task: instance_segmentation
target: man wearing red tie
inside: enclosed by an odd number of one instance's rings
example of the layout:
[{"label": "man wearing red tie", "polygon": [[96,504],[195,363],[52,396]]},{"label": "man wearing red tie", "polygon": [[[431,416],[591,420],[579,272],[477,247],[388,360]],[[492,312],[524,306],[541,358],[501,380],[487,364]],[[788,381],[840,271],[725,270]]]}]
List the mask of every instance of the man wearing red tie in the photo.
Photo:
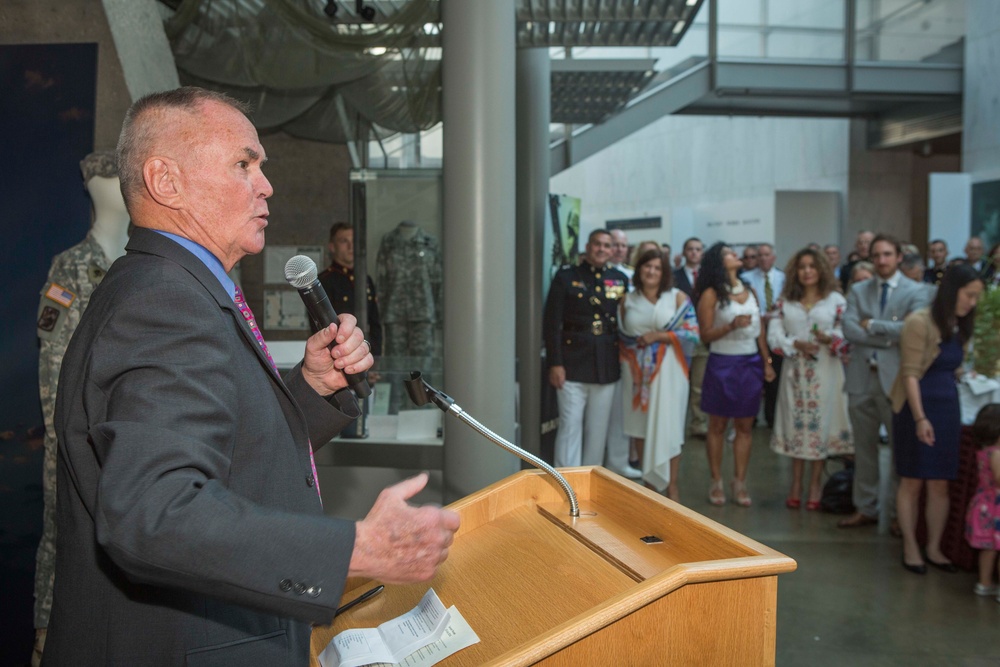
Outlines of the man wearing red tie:
[{"label": "man wearing red tie", "polygon": [[384,490],[365,519],[357,522],[324,517],[311,454],[359,414],[344,373],[364,373],[373,363],[369,347],[351,315],[308,338],[302,362],[282,378],[277,373],[249,307],[227,274],[240,258],[263,250],[271,186],[262,171],[266,154],[240,102],[199,88],[183,88],[140,98],[127,113],[117,151],[122,192],[136,229],[89,304],[64,357],[55,422],[59,443],[56,584],[43,664],[172,665],[211,664],[308,664],[312,624],[331,622],[348,574],[404,583],[428,580],[447,555],[459,517],[450,511],[406,504],[427,482],[422,475]]}]

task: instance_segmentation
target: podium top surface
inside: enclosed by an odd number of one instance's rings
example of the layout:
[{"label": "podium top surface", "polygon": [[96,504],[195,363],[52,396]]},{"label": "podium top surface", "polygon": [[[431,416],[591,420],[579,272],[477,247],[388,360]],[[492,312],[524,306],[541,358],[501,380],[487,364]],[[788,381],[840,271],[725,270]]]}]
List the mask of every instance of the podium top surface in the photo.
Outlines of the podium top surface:
[{"label": "podium top surface", "polygon": [[[539,471],[521,471],[449,506],[460,514],[462,523],[447,560],[430,583],[386,587],[384,593],[337,618],[332,626],[313,629],[313,663],[333,636],[349,628],[374,627],[411,609],[431,586],[446,606],[455,604],[482,641],[444,660],[440,665],[528,665],[689,584],[771,576],[796,569],[793,560],[607,470],[587,467],[562,470],[580,500],[581,517],[569,517],[569,504],[556,482]],[[344,600],[352,599],[372,585],[370,580],[351,580],[345,588]]]}]

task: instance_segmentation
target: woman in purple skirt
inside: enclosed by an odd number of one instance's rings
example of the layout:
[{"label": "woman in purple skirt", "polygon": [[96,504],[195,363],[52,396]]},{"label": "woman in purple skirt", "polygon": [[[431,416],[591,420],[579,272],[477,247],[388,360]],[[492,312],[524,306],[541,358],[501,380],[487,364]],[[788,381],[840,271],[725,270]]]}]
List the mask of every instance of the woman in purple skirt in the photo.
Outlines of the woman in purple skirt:
[{"label": "woman in purple skirt", "polygon": [[772,381],[775,376],[768,353],[757,298],[752,289],[737,276],[742,264],[734,251],[720,241],[705,252],[694,291],[699,295],[697,311],[701,338],[710,350],[702,388],[701,410],[710,416],[706,439],[708,459],[712,480],[709,492],[709,503],[722,506],[726,499],[721,473],[724,433],[729,420],[733,419],[736,435],[734,442],[734,478],[731,484],[734,503],[743,507],[751,506],[751,499],[746,487],[746,476],[751,448],[751,429],[759,408],[764,380]]}]

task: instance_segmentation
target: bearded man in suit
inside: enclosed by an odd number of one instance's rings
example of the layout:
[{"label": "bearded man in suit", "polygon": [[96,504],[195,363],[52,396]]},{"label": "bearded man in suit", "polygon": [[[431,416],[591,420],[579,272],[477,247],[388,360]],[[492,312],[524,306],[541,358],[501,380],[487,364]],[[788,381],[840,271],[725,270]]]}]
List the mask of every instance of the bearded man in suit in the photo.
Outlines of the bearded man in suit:
[{"label": "bearded man in suit", "polygon": [[[838,527],[849,528],[877,524],[879,514],[879,461],[880,425],[891,434],[892,412],[888,396],[899,369],[899,341],[905,317],[928,303],[928,294],[923,285],[904,276],[899,268],[903,256],[900,242],[891,236],[880,233],[871,241],[869,257],[875,267],[876,277],[853,284],[847,295],[847,307],[843,323],[844,335],[852,344],[845,385],[849,400],[849,413],[855,444],[855,471],[853,489],[854,514],[838,522]],[[895,520],[895,488],[887,499],[888,519]]]},{"label": "bearded man in suit", "polygon": [[372,364],[370,348],[349,314],[307,339],[302,362],[281,378],[240,289],[226,275],[240,258],[263,250],[271,186],[261,170],[266,154],[241,102],[199,88],[183,88],[138,99],[126,115],[117,151],[121,189],[135,227],[124,256],[113,264],[89,304],[64,357],[54,424],[59,437],[56,584],[43,665],[136,665],[309,664],[311,625],[331,622],[349,574],[402,583],[429,580],[446,555],[459,519],[450,511],[406,504],[427,482],[422,475],[384,490],[365,519],[357,522],[324,517],[312,453],[359,414],[344,373],[364,373]]}]

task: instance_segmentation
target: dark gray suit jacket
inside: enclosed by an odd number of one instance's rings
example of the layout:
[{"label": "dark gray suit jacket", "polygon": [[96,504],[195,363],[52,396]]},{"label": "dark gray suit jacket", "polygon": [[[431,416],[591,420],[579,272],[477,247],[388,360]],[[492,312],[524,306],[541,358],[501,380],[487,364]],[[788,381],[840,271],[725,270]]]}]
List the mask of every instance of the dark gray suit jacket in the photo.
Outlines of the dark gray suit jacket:
[{"label": "dark gray suit jacket", "polygon": [[297,367],[280,382],[224,288],[201,261],[171,239],[137,227],[127,246],[127,255],[114,263],[89,305],[64,357],[55,420],[59,443],[55,596],[44,655],[45,665],[307,665],[311,623],[329,623],[340,598],[353,546],[354,522],[324,518],[312,475],[307,442],[322,445],[357,415],[357,404],[347,391],[326,400],[309,388]]},{"label": "dark gray suit jacket", "polygon": [[673,282],[674,286],[686,294],[692,301],[697,308],[697,303],[694,302],[694,287],[688,278],[683,265],[682,267],[673,271]]}]

